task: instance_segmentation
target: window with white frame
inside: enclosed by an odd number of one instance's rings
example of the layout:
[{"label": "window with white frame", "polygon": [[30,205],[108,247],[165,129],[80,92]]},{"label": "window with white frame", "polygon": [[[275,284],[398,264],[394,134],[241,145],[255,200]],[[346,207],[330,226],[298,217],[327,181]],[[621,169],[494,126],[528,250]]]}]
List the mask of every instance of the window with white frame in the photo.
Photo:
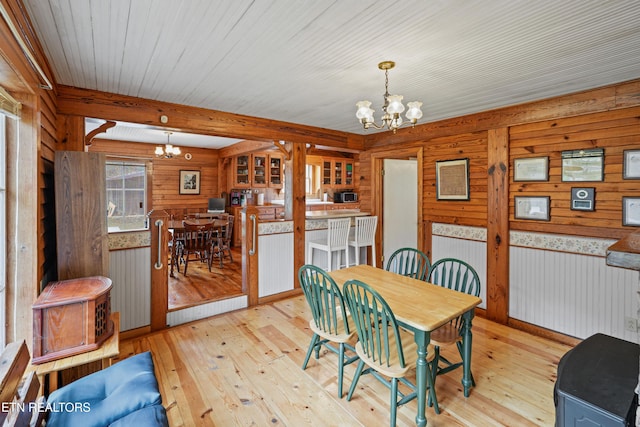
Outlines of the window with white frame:
[{"label": "window with white frame", "polygon": [[142,229],[146,228],[147,197],[146,172],[146,165],[140,162],[126,161],[107,161],[106,166],[107,224],[110,232]]}]

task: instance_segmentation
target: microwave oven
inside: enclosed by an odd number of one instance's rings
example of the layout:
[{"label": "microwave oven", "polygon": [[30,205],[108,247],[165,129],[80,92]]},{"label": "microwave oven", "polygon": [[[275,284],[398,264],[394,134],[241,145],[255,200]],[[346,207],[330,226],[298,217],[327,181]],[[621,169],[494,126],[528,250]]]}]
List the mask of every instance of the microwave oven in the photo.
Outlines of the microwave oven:
[{"label": "microwave oven", "polygon": [[348,191],[343,191],[345,192],[336,192],[334,195],[334,203],[350,203],[357,202],[358,198],[357,193]]}]

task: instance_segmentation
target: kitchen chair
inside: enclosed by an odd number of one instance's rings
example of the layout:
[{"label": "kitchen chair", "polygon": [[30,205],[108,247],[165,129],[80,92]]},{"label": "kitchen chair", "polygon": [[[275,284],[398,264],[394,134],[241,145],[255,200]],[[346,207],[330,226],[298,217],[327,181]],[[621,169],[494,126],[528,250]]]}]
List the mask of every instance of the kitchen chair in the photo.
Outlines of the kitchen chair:
[{"label": "kitchen chair", "polygon": [[184,238],[184,232],[178,232],[174,230],[169,230],[169,249],[171,258],[171,262],[175,267],[175,269],[179,272],[180,265],[180,261],[183,260]]},{"label": "kitchen chair", "polygon": [[378,217],[376,216],[368,216],[364,217],[355,217],[355,225],[353,235],[349,239],[349,247],[355,247],[355,265],[360,265],[360,248],[370,246],[372,247],[372,263],[373,267],[377,267],[377,262],[375,242],[375,236]]},{"label": "kitchen chair", "polygon": [[213,223],[205,224],[194,224],[184,220],[184,243],[182,251],[182,256],[184,259],[185,264],[184,269],[184,275],[186,276],[189,262],[194,254],[197,260],[203,261],[207,261],[210,272],[211,270],[211,264],[210,259],[211,255],[210,250],[211,241],[214,231],[214,227]]},{"label": "kitchen chair", "polygon": [[[475,269],[465,262],[454,258],[444,258],[437,261],[431,266],[431,270],[427,279],[429,283],[472,295],[478,297],[480,293],[480,279]],[[440,355],[440,347],[448,345],[456,344],[459,353],[462,360],[464,360],[464,355],[462,343],[462,329],[464,322],[461,315],[431,333],[431,342],[435,347],[435,352],[434,367],[435,375],[440,375],[453,370],[463,365],[462,361],[453,363]],[[471,373],[472,386],[475,386],[475,381]],[[441,361],[444,367],[440,367]]]},{"label": "kitchen chair", "polygon": [[[228,255],[230,262],[233,262],[231,247],[234,219],[234,215],[228,215],[226,219],[227,219],[228,223],[218,232],[219,234],[217,238],[214,237],[212,240],[212,247],[211,252],[214,256],[219,258],[220,268],[223,268],[223,260],[226,252]],[[212,261],[210,258],[210,263]]]},{"label": "kitchen chair", "polygon": [[[325,271],[315,266],[306,264],[300,268],[298,275],[301,286],[312,314],[309,324],[313,334],[302,368],[305,371],[312,352],[315,351],[315,358],[319,360],[319,353],[322,346],[338,355],[338,396],[342,399],[343,389],[343,367],[359,359],[356,355],[349,357],[345,354],[345,349],[355,352],[354,348],[349,342],[355,337],[355,331],[350,324],[342,294],[339,287]],[[332,343],[338,344],[337,349]]]},{"label": "kitchen chair", "polygon": [[[344,284],[343,292],[358,338],[355,348],[360,360],[355,372],[353,381],[347,396],[347,401],[351,399],[361,375],[369,373],[390,389],[390,426],[395,426],[397,407],[406,403],[417,397],[415,384],[408,380],[405,376],[416,366],[417,356],[417,348],[412,334],[399,327],[398,323],[391,309],[383,298],[370,286],[358,280],[349,280]],[[431,366],[434,355],[433,348],[429,345],[427,352],[428,383],[432,392],[434,379]],[[409,388],[410,392],[405,394],[397,388],[400,381]],[[365,364],[369,367],[363,370]]]},{"label": "kitchen chair", "polygon": [[327,239],[310,241],[308,244],[307,264],[313,264],[313,253],[314,249],[327,252],[327,271],[332,271],[332,256],[334,252],[339,252],[338,269],[341,267],[342,251],[345,253],[346,262],[344,265],[349,266],[348,238],[351,220],[349,218],[341,218],[339,219],[328,219]]},{"label": "kitchen chair", "polygon": [[425,280],[429,273],[431,264],[427,255],[418,249],[412,248],[400,248],[391,255],[387,263],[386,270],[391,271],[406,276],[420,280]]}]

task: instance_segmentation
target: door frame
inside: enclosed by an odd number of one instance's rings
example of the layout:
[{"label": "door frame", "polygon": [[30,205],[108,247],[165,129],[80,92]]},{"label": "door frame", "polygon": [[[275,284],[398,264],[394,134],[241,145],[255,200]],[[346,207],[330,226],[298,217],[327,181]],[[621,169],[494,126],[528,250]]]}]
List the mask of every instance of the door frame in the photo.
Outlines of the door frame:
[{"label": "door frame", "polygon": [[[371,153],[372,189],[371,193],[372,199],[371,204],[372,210],[372,214],[378,216],[378,226],[376,232],[376,252],[381,258],[384,254],[382,244],[382,232],[384,225],[383,210],[383,168],[385,159],[395,159],[399,160],[413,158],[417,160],[417,234],[418,249],[425,251],[425,231],[423,221],[423,146],[409,146],[411,147],[394,148],[390,148]],[[383,266],[384,261],[379,260],[379,265]]]}]

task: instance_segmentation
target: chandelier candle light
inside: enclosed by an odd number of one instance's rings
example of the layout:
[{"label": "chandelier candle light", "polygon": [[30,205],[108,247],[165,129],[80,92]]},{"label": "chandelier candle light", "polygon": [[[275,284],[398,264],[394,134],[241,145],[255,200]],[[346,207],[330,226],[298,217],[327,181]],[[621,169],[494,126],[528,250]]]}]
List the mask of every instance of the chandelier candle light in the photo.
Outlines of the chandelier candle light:
[{"label": "chandelier candle light", "polygon": [[375,110],[371,109],[371,101],[360,101],[356,104],[357,108],[356,116],[363,125],[364,129],[368,129],[372,127],[376,129],[382,129],[387,128],[395,133],[398,128],[406,124],[410,124],[414,126],[423,114],[421,110],[422,102],[414,101],[407,104],[408,109],[405,115],[409,122],[404,122],[400,114],[404,112],[405,107],[402,103],[403,96],[399,95],[390,95],[388,91],[388,73],[390,69],[394,68],[396,62],[390,61],[385,61],[378,64],[378,68],[385,71],[385,89],[382,121],[379,125],[375,123],[373,115]]},{"label": "chandelier candle light", "polygon": [[164,148],[161,146],[156,146],[155,153],[156,157],[172,158],[181,154],[181,151],[179,147],[175,147],[171,144],[169,139],[172,132],[166,130],[167,138],[167,142]]}]

